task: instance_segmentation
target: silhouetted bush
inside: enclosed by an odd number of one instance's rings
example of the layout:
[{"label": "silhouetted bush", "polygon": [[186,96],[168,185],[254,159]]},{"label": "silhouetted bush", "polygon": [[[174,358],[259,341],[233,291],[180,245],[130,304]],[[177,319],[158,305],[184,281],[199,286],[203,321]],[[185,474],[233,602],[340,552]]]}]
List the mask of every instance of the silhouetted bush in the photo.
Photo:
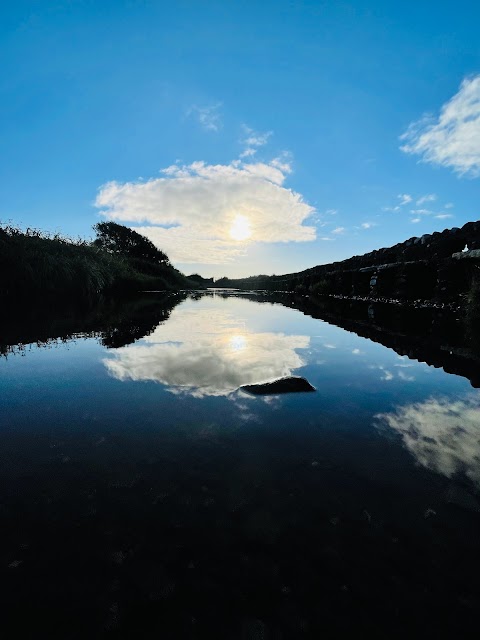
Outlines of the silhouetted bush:
[{"label": "silhouetted bush", "polygon": [[151,262],[144,258],[109,251],[80,239],[74,240],[57,235],[50,235],[35,229],[22,230],[11,225],[1,225],[0,230],[0,296],[14,298],[30,295],[48,296],[52,295],[70,298],[93,297],[103,294],[121,295],[149,289],[178,289],[189,286],[189,281],[166,260]]}]

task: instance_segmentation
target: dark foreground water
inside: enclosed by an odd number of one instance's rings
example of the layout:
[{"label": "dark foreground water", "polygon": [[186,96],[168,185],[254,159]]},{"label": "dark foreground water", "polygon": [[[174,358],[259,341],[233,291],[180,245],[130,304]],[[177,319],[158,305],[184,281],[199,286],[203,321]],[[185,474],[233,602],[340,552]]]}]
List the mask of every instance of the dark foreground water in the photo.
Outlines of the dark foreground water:
[{"label": "dark foreground water", "polygon": [[[279,304],[261,304],[241,296],[208,296],[183,299],[179,296],[97,316],[86,311],[78,334],[71,316],[46,325],[28,318],[5,325],[0,370],[0,572],[2,584],[0,628],[8,638],[179,638],[274,639],[334,637],[347,633],[356,637],[477,636],[480,601],[480,392],[469,383],[476,366],[470,362],[467,376],[449,374],[354,333]],[[288,375],[304,375],[317,392],[274,396],[250,396],[238,387]],[[439,339],[438,352],[454,358],[453,351]],[[374,308],[365,311],[365,322],[373,323]],[[396,341],[400,332],[388,329]]]}]

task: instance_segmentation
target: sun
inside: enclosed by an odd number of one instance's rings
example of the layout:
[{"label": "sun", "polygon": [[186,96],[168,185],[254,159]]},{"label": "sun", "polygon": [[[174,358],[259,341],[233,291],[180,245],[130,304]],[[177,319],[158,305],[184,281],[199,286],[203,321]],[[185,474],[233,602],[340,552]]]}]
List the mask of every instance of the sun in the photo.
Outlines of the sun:
[{"label": "sun", "polygon": [[246,216],[238,214],[235,217],[229,230],[229,234],[231,238],[237,241],[241,241],[246,240],[252,235],[251,225],[249,220]]},{"label": "sun", "polygon": [[234,335],[230,338],[229,342],[231,350],[235,352],[244,351],[247,345],[247,341],[245,336],[238,334],[240,335]]}]

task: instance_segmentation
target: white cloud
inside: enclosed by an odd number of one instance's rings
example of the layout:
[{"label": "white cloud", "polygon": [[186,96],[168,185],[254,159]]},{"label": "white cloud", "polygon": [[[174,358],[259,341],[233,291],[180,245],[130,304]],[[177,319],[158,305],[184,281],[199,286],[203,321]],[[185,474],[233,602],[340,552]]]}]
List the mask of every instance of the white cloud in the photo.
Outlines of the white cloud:
[{"label": "white cloud", "polygon": [[421,205],[427,202],[431,202],[436,201],[437,197],[436,194],[427,194],[417,199],[416,203],[417,205]]},{"label": "white cloud", "polygon": [[143,343],[115,349],[102,361],[110,374],[118,380],[154,381],[167,386],[167,390],[173,393],[191,395],[195,397],[214,396],[226,396],[243,385],[258,383],[289,375],[296,369],[304,366],[305,362],[297,350],[306,351],[310,344],[310,337],[300,335],[287,335],[280,333],[255,333],[247,329],[243,320],[219,308],[193,308],[177,307],[168,320],[142,341]]},{"label": "white cloud", "polygon": [[420,218],[416,217],[418,218],[413,218],[411,219],[411,223],[419,223],[421,220],[421,218]]},{"label": "white cloud", "polygon": [[339,235],[343,234],[345,232],[345,228],[343,227],[337,227],[331,231],[332,234]]},{"label": "white cloud", "polygon": [[363,222],[365,223],[361,223],[361,227],[366,230],[367,230],[373,227],[377,226],[377,224],[372,222]]},{"label": "white cloud", "polygon": [[209,106],[201,107],[193,105],[187,110],[187,115],[195,118],[204,130],[209,131],[218,132],[222,127],[222,123],[220,111],[223,103],[217,103]]},{"label": "white cloud", "polygon": [[338,214],[338,210],[336,209],[328,209],[324,212],[328,215],[334,215]]},{"label": "white cloud", "polygon": [[378,426],[386,426],[400,434],[405,447],[415,458],[420,465],[450,478],[462,472],[480,488],[480,406],[478,396],[473,396],[454,400],[432,398],[423,402],[398,407],[395,412],[376,415]]},{"label": "white cloud", "polygon": [[411,209],[410,212],[411,213],[415,215],[430,215],[434,212],[428,209]]},{"label": "white cloud", "polygon": [[[305,202],[300,194],[283,186],[291,167],[284,156],[267,163],[247,163],[237,160],[225,165],[210,165],[203,162],[195,162],[189,165],[173,165],[163,170],[161,177],[141,182],[118,183],[114,181],[101,186],[95,204],[106,218],[138,225],[133,227],[165,251],[173,263],[225,263],[244,253],[248,242],[299,242],[315,240],[315,228],[303,223],[316,210]],[[247,218],[252,237],[242,242],[234,241],[228,233],[238,215]]]},{"label": "white cloud", "polygon": [[400,206],[402,206],[410,203],[411,201],[412,203],[412,196],[408,194],[400,194],[396,197],[400,200]]},{"label": "white cloud", "polygon": [[454,204],[450,202],[448,204],[447,202],[444,206],[445,209],[449,209],[454,208]]},{"label": "white cloud", "polygon": [[480,74],[471,78],[463,80],[459,90],[451,99],[442,106],[438,117],[426,116],[417,122],[412,123],[400,139],[406,143],[399,148],[407,153],[420,155],[423,161],[451,168],[458,174],[473,177],[480,177]]},{"label": "white cloud", "polygon": [[261,133],[254,130],[246,125],[243,125],[243,129],[246,137],[240,141],[245,146],[245,150],[240,154],[240,158],[244,158],[251,157],[256,154],[258,148],[267,144],[269,139],[273,135],[272,131]]},{"label": "white cloud", "polygon": [[451,214],[447,214],[443,213],[444,214],[440,214],[433,216],[436,218],[441,220],[443,219],[447,219],[455,217]]}]

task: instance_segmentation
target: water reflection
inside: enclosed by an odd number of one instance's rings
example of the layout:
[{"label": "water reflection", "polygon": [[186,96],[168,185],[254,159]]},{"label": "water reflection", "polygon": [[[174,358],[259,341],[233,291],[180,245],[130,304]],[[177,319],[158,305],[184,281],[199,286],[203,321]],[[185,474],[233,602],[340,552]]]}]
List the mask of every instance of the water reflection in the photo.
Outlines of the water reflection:
[{"label": "water reflection", "polygon": [[480,490],[480,395],[475,394],[454,401],[444,398],[431,398],[425,401],[406,405],[397,408],[395,412],[375,415],[379,425],[388,427],[401,435],[404,445],[422,466],[450,478],[457,474],[465,474]]},{"label": "water reflection", "polygon": [[[327,316],[333,324],[320,323],[292,309],[231,298],[188,300],[177,306],[179,295],[163,301],[155,295],[92,310],[85,316],[43,316],[34,308],[29,322],[8,323],[0,318],[0,334],[4,344],[88,331],[92,338],[55,351],[33,348],[29,358],[0,358],[0,410],[2,574],[6,581],[3,622],[11,619],[16,632],[5,637],[36,637],[23,623],[51,630],[49,637],[109,637],[308,638],[354,633],[363,637],[406,637],[413,626],[430,635],[464,637],[467,623],[478,625],[478,503],[460,471],[479,487],[479,394],[472,394],[466,381],[398,356],[403,350],[448,363],[478,379],[473,350],[453,361],[443,346],[462,346],[447,333],[428,334],[426,318],[414,324],[413,338],[403,324],[372,327],[343,314]],[[266,396],[262,402],[232,391],[239,386],[289,374],[305,375],[319,391],[315,395]],[[397,353],[333,326],[334,321],[384,342]],[[373,417],[394,437],[389,440],[372,427]],[[420,351],[429,334],[432,348]],[[135,379],[161,382],[141,385]]]},{"label": "water reflection", "polygon": [[307,349],[310,343],[310,336],[265,332],[252,332],[240,318],[222,309],[176,308],[167,322],[159,327],[144,340],[144,344],[120,348],[103,360],[110,374],[120,380],[147,380],[162,383],[173,393],[186,393],[195,397],[212,396],[225,396],[243,385],[252,384],[290,375],[306,363],[299,351]]},{"label": "water reflection", "polygon": [[102,345],[108,348],[117,348],[134,342],[149,334],[161,323],[168,319],[173,308],[182,302],[186,297],[185,293],[144,295],[137,298],[117,301],[103,300],[91,307],[68,305],[53,308],[43,305],[23,305],[6,309],[5,313],[0,316],[0,355],[6,356],[25,352],[25,345],[34,344],[38,347],[48,347],[80,337],[98,337]]}]

